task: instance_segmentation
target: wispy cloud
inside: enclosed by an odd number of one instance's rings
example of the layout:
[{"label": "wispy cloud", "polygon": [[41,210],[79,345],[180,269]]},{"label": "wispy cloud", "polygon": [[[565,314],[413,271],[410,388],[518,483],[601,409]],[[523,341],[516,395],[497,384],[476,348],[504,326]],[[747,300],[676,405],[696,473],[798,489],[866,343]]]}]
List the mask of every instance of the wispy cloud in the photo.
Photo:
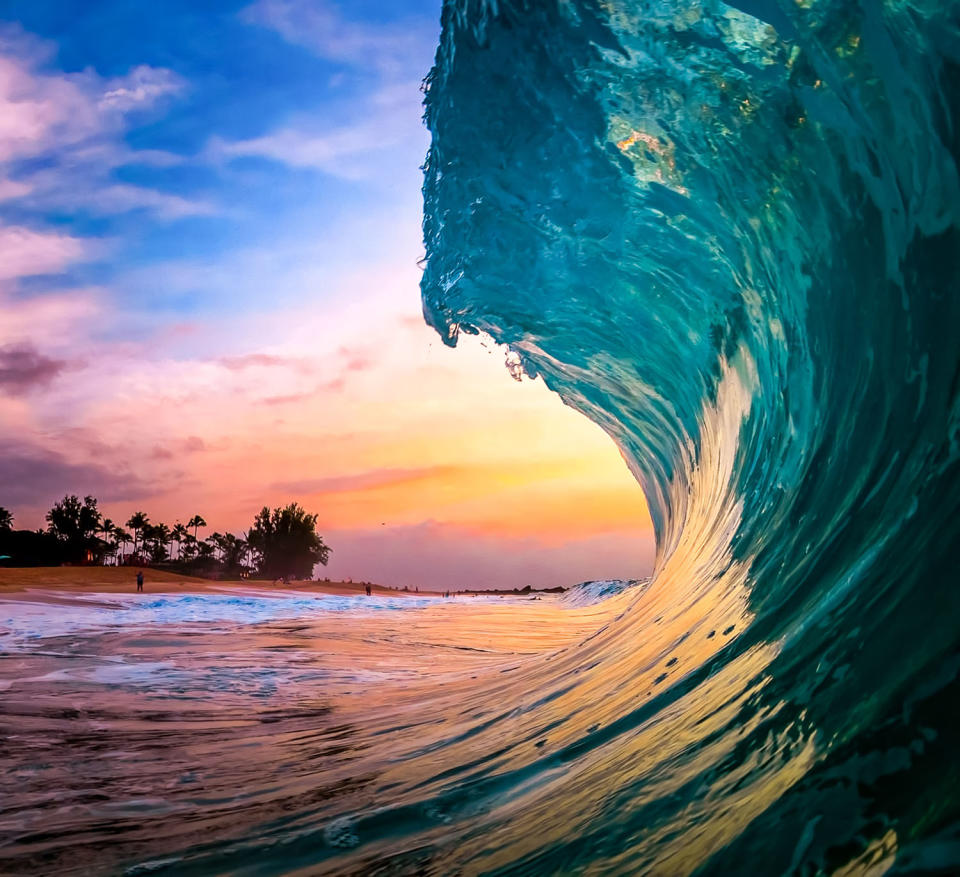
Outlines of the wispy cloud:
[{"label": "wispy cloud", "polygon": [[189,436],[185,439],[173,442],[173,447],[157,444],[149,453],[149,458],[153,460],[171,460],[178,459],[185,454],[200,453],[208,449],[206,442],[198,436]]},{"label": "wispy cloud", "polygon": [[242,16],[247,22],[274,30],[291,43],[307,47],[322,57],[351,66],[377,70],[390,75],[402,74],[408,76],[412,70],[424,67],[424,59],[431,59],[439,25],[419,18],[413,20],[409,17],[398,22],[372,24],[347,18],[336,4],[322,0],[259,0],[243,11]]},{"label": "wispy cloud", "polygon": [[258,368],[278,368],[291,369],[303,373],[310,373],[313,369],[312,365],[307,359],[258,352],[246,354],[222,357],[217,361],[229,371],[241,371]]},{"label": "wispy cloud", "polygon": [[409,82],[406,87],[392,85],[365,97],[356,110],[355,118],[338,124],[316,119],[298,120],[284,127],[259,137],[231,142],[215,138],[210,142],[207,153],[212,160],[228,160],[244,157],[259,157],[297,168],[317,170],[347,180],[364,180],[379,176],[394,163],[397,150],[419,157],[426,147],[425,135],[420,121],[420,96],[415,82]]},{"label": "wispy cloud", "polygon": [[317,396],[318,390],[312,390],[303,392],[281,395],[276,395],[264,397],[259,403],[269,406],[282,406],[307,402]]},{"label": "wispy cloud", "polygon": [[91,244],[79,238],[53,231],[38,231],[16,226],[0,226],[0,280],[8,280],[23,276],[58,273],[68,265],[82,258]]},{"label": "wispy cloud", "polygon": [[[141,65],[120,76],[103,78],[90,68],[78,73],[50,72],[47,68],[54,48],[12,25],[0,27],[0,201],[18,200],[27,210],[82,209],[95,214],[123,213],[135,209],[146,209],[168,218],[208,211],[207,205],[190,205],[186,200],[144,187],[117,183],[110,176],[115,169],[140,157],[122,142],[134,115],[155,110],[166,100],[182,93],[188,85],[172,70]],[[175,161],[175,157],[160,158],[154,149],[142,157],[145,164]]]},{"label": "wispy cloud", "polygon": [[[26,298],[17,298],[5,293],[0,283],[0,308],[4,316],[0,323],[0,344],[22,343],[28,340],[46,347],[52,346],[63,347],[68,340],[74,343],[87,337],[77,331],[78,327],[93,325],[97,317],[103,313],[104,307],[99,289],[75,289],[49,292],[41,296]],[[46,271],[56,271],[57,261],[31,263],[26,270],[32,271],[46,263]],[[3,231],[0,229],[0,245],[3,239]],[[4,264],[0,254],[0,265]]]},{"label": "wispy cloud", "polygon": [[125,112],[152,105],[164,97],[177,93],[183,89],[184,83],[182,79],[170,70],[142,65],[136,67],[125,76],[107,80],[104,84],[104,90],[98,101],[98,107],[103,110]]},{"label": "wispy cloud", "polygon": [[452,474],[456,468],[451,466],[430,466],[407,468],[389,468],[373,470],[348,475],[280,482],[270,485],[273,489],[285,491],[297,495],[315,495],[378,489],[421,481],[446,477]]},{"label": "wispy cloud", "polygon": [[48,59],[53,48],[17,28],[8,26],[0,30],[0,162],[60,150],[122,131],[126,124],[124,117],[129,113],[151,108],[164,98],[179,93],[185,86],[183,80],[170,70],[140,65],[123,76],[105,79],[89,69],[79,73],[49,73],[39,69]]},{"label": "wispy cloud", "polygon": [[349,18],[336,4],[322,0],[259,0],[240,13],[243,20],[252,25],[270,29],[292,44],[303,46],[324,59],[344,66],[350,83],[364,82],[363,88],[350,90],[349,112],[341,112],[337,117],[293,119],[263,136],[235,141],[213,139],[208,154],[215,159],[260,157],[298,168],[313,169],[351,181],[371,179],[391,165],[392,154],[399,151],[419,156],[425,149],[426,141],[420,119],[422,111],[419,84],[432,62],[437,23],[408,16],[392,22],[374,24]]}]

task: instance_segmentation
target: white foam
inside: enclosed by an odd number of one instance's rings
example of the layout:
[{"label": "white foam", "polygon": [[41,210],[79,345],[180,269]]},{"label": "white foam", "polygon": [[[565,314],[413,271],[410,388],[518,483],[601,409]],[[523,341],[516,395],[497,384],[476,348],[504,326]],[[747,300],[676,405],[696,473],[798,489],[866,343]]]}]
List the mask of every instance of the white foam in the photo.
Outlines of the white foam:
[{"label": "white foam", "polygon": [[69,602],[48,603],[19,599],[0,599],[0,643],[4,648],[36,642],[36,640],[115,628],[151,628],[200,622],[211,624],[254,624],[293,618],[304,618],[329,613],[358,613],[417,609],[436,602],[437,598],[425,597],[396,598],[384,597],[312,595],[287,591],[274,594],[263,593],[147,594],[95,594],[71,595]]}]

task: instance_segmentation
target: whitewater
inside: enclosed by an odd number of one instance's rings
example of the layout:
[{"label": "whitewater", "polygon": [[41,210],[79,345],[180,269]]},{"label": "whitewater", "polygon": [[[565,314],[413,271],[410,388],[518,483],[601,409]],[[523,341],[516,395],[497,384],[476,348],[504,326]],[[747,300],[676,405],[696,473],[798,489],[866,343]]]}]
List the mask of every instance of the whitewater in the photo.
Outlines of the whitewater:
[{"label": "whitewater", "polygon": [[646,495],[657,534],[657,561],[651,581],[591,583],[562,598],[310,604],[290,595],[243,594],[244,603],[71,604],[56,627],[22,601],[2,607],[0,870],[18,873],[549,875],[553,874],[950,874],[960,872],[960,689],[960,174],[960,3],[949,0],[669,2],[630,0],[446,0],[435,66],[425,84],[425,118],[433,139],[424,168],[424,316],[448,344],[480,332],[510,349],[513,371],[537,378],[611,435]]}]

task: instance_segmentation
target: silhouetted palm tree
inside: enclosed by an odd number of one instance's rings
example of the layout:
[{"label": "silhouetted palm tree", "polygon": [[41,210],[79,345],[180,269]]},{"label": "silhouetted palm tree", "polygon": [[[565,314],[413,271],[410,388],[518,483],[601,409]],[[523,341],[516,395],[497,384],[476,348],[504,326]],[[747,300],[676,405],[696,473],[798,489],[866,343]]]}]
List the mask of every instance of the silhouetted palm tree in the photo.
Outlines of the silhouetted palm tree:
[{"label": "silhouetted palm tree", "polygon": [[125,554],[122,550],[122,546],[133,542],[133,538],[129,533],[117,525],[114,529],[114,537],[115,543],[120,549],[120,559],[125,558]]},{"label": "silhouetted palm tree", "polygon": [[199,515],[195,515],[188,521],[187,526],[194,528],[194,539],[198,540],[198,529],[201,527],[207,527],[207,522]]},{"label": "silhouetted palm tree", "polygon": [[143,530],[142,546],[152,562],[157,563],[161,562],[167,558],[167,545],[170,540],[170,529],[165,524],[161,523],[156,525],[146,525]]},{"label": "silhouetted palm tree", "polygon": [[215,532],[205,539],[207,540],[215,550],[215,556],[218,561],[222,562],[225,548],[224,536],[218,532]]},{"label": "silhouetted palm tree", "polygon": [[113,521],[108,518],[103,518],[98,527],[98,531],[103,538],[106,548],[104,554],[104,558],[112,547],[114,553],[117,547],[115,541],[111,544],[110,540],[113,538],[115,526]]},{"label": "silhouetted palm tree", "polygon": [[142,530],[149,525],[149,518],[144,512],[138,511],[126,522],[126,526],[131,528],[134,532],[134,545],[133,552],[136,556],[139,537]]},{"label": "silhouetted palm tree", "polygon": [[179,560],[181,559],[182,551],[182,541],[189,535],[187,529],[179,520],[172,529],[171,533],[172,537],[176,542],[178,547],[177,558]]},{"label": "silhouetted palm tree", "polygon": [[227,570],[233,570],[242,569],[245,565],[245,558],[248,550],[248,546],[245,540],[229,533],[224,536],[224,551],[223,564]]},{"label": "silhouetted palm tree", "polygon": [[[165,523],[159,523],[154,527],[153,534],[155,545],[159,547],[162,546],[163,550],[162,555],[169,555],[168,547],[172,539],[172,534],[170,529]],[[159,554],[162,553],[158,551],[155,553]]]},{"label": "silhouetted palm tree", "polygon": [[12,529],[13,519],[12,513],[4,507],[0,507],[0,530],[8,530]]}]

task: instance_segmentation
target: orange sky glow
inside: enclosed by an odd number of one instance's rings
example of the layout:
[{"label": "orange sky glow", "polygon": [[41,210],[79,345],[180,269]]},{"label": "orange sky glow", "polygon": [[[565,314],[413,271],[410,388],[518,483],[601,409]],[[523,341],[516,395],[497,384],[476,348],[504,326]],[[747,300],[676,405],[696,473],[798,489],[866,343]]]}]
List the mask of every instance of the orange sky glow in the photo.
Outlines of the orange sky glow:
[{"label": "orange sky glow", "polygon": [[[458,575],[499,586],[532,578],[534,584],[569,584],[584,577],[641,576],[650,570],[653,538],[643,495],[611,440],[585,418],[563,405],[539,380],[513,381],[505,367],[503,351],[469,337],[455,349],[446,348],[416,313],[416,267],[407,264],[363,277],[369,292],[331,318],[328,311],[306,307],[228,326],[231,352],[199,360],[178,356],[180,340],[214,333],[209,325],[185,325],[147,340],[142,357],[127,340],[100,346],[97,358],[82,361],[39,402],[16,397],[0,400],[3,416],[75,466],[97,464],[115,476],[104,493],[92,479],[75,479],[63,488],[98,493],[106,514],[121,522],[141,507],[155,520],[171,524],[201,512],[213,530],[242,532],[260,507],[297,500],[319,516],[319,526],[334,550],[328,574],[402,585],[421,580],[436,584]],[[41,526],[45,506],[59,495],[52,485],[43,502],[17,509],[20,526]],[[472,562],[476,577],[458,567],[464,541],[476,552],[498,555],[493,568]],[[49,350],[61,317],[47,300],[45,314],[29,316],[37,329],[52,324]],[[396,556],[405,544],[416,564]]]},{"label": "orange sky glow", "polygon": [[60,57],[56,37],[45,41],[22,27],[9,32],[0,49],[0,505],[13,511],[16,527],[43,527],[45,511],[66,493],[93,494],[107,515],[121,525],[138,509],[168,526],[201,513],[212,531],[241,533],[261,507],[297,501],[314,513],[332,550],[328,575],[403,585],[566,585],[590,578],[643,576],[652,567],[654,543],[644,498],[611,440],[537,381],[514,382],[504,366],[504,352],[468,337],[456,350],[446,348],[420,315],[421,165],[428,146],[419,90],[436,46],[436,17],[417,18],[413,43],[384,42],[376,54],[391,64],[371,71],[338,54],[341,71],[327,81],[324,46],[302,51],[293,67],[283,24],[265,16],[220,22],[246,34],[279,32],[264,44],[276,55],[267,75],[225,95],[217,79],[207,82],[208,61],[176,71],[136,57],[119,63],[116,45],[90,42],[95,27]]}]

